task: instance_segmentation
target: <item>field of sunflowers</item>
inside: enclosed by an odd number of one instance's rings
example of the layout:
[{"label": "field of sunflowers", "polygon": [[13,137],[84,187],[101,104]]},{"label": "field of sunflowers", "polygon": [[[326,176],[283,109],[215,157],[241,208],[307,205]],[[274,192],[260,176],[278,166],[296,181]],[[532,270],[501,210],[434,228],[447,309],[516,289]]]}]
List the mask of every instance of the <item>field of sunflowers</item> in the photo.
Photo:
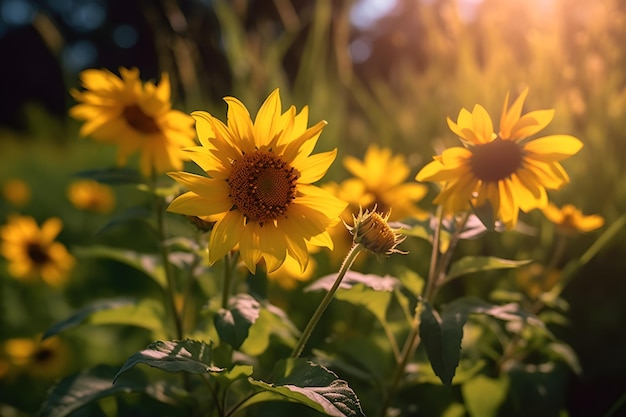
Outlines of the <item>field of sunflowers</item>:
[{"label": "field of sunflowers", "polygon": [[159,0],[131,2],[116,0],[0,0],[0,343],[0,417],[167,416],[248,417],[281,415],[356,417],[626,417],[626,56],[626,4],[619,0]]}]

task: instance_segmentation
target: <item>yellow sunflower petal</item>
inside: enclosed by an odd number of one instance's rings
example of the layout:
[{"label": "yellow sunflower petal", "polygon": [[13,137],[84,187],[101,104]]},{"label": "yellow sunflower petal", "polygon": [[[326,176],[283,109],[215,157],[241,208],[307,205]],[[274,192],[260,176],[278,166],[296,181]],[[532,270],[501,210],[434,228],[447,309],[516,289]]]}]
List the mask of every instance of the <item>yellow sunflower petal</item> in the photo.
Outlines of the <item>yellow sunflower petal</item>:
[{"label": "yellow sunflower petal", "polygon": [[583,144],[580,140],[573,136],[567,135],[551,135],[529,141],[523,147],[525,153],[532,154],[532,158],[546,162],[559,161],[567,158],[582,150]]},{"label": "yellow sunflower petal", "polygon": [[242,214],[237,211],[229,211],[220,221],[216,222],[211,232],[209,243],[209,262],[212,264],[222,258],[240,242],[244,231],[244,219]]},{"label": "yellow sunflower petal", "polygon": [[507,93],[504,103],[500,123],[500,129],[499,136],[506,139],[510,138],[512,130],[515,124],[520,118],[523,105],[528,93],[528,86],[521,93],[510,108],[508,108],[509,94]]},{"label": "yellow sunflower petal", "polygon": [[242,143],[242,147],[247,150],[252,150],[256,146],[253,131],[253,126],[251,120],[250,115],[246,107],[237,99],[233,97],[227,97],[224,99],[228,105],[228,111],[227,115],[228,127],[233,133],[233,136],[238,138]]},{"label": "yellow sunflower petal", "polygon": [[196,111],[191,113],[191,114],[195,121],[195,125],[197,132],[198,138],[202,145],[206,147],[211,148],[212,146],[209,141],[209,138],[215,137],[215,134],[213,130],[213,123],[212,121],[213,117],[209,113],[202,111]]},{"label": "yellow sunflower petal", "polygon": [[227,213],[232,206],[232,202],[222,196],[213,196],[213,198],[202,195],[199,195],[191,191],[189,191],[175,198],[170,204],[167,209],[169,212],[192,216],[214,216],[220,214]]},{"label": "yellow sunflower petal", "polygon": [[493,128],[493,124],[489,115],[485,108],[478,104],[474,106],[472,114],[473,124],[472,131],[475,135],[478,142],[476,143],[488,143],[493,140],[494,131]]},{"label": "yellow sunflower petal", "polygon": [[299,170],[300,174],[299,182],[305,184],[309,184],[317,181],[324,176],[335,159],[338,151],[336,149],[332,151],[316,154],[307,158],[301,162],[295,167]]},{"label": "yellow sunflower petal", "polygon": [[281,102],[279,93],[279,89],[275,89],[267,98],[261,106],[256,116],[254,123],[254,133],[257,147],[261,148],[263,145],[267,145],[274,140],[278,133],[277,128],[281,114]]},{"label": "yellow sunflower petal", "polygon": [[555,111],[552,109],[548,110],[540,110],[531,112],[524,115],[518,120],[512,128],[509,137],[503,137],[504,139],[519,140],[529,137],[544,129],[553,119]]},{"label": "yellow sunflower petal", "polygon": [[260,231],[261,235],[259,242],[260,250],[265,261],[267,272],[270,273],[276,270],[284,263],[287,252],[287,244],[285,238],[285,232],[271,223],[267,224],[264,224]]}]

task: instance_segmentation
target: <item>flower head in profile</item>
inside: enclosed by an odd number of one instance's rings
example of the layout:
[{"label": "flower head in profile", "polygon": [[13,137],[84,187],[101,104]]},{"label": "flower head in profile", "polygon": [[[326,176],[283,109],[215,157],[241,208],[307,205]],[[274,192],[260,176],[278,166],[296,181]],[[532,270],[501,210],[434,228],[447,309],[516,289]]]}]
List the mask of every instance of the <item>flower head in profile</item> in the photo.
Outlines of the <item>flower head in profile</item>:
[{"label": "flower head in profile", "polygon": [[71,94],[79,103],[70,109],[70,116],[85,122],[80,129],[81,136],[92,136],[95,140],[118,145],[118,165],[125,165],[129,157],[135,153],[140,152],[140,170],[144,176],[182,169],[185,155],[180,149],[194,145],[193,119],[189,115],[171,108],[169,78],[167,73],[163,73],[159,84],[149,82],[143,83],[139,78],[139,69],[120,68],[121,78],[107,70],[88,69],[79,74],[84,91],[72,90]]},{"label": "flower head in profile", "polygon": [[353,215],[353,226],[347,225],[346,226],[353,237],[354,244],[360,244],[372,253],[379,255],[390,255],[394,253],[406,254],[406,252],[397,249],[397,246],[406,239],[406,236],[399,233],[399,229],[390,228],[392,227],[387,223],[391,213],[383,214],[378,213],[375,206],[371,211],[367,210],[364,213],[361,207],[357,216]]},{"label": "flower head in profile", "polygon": [[68,186],[67,193],[68,198],[75,207],[80,210],[90,211],[98,213],[107,213],[111,211],[115,204],[115,196],[110,186],[98,182],[93,180],[79,180],[73,182]]},{"label": "flower head in profile", "polygon": [[343,161],[345,167],[354,177],[343,181],[336,192],[339,198],[349,203],[354,212],[360,207],[370,209],[377,207],[380,212],[389,212],[391,208],[390,221],[397,221],[411,216],[418,217],[428,214],[415,204],[427,194],[427,188],[421,184],[407,182],[410,174],[410,168],[407,164],[404,155],[394,154],[387,148],[381,148],[372,143],[368,148],[362,161],[352,156],[346,156]]},{"label": "flower head in profile", "polygon": [[8,223],[0,229],[0,253],[9,261],[8,270],[9,274],[19,279],[30,280],[42,279],[47,284],[53,286],[59,286],[65,283],[69,273],[74,264],[74,259],[63,244],[55,240],[62,228],[62,221],[57,218],[51,218],[45,221],[40,228],[34,218],[27,216],[14,216],[9,218]]},{"label": "flower head in profile", "polygon": [[498,133],[496,133],[490,116],[482,106],[476,104],[471,113],[465,109],[461,109],[456,123],[448,118],[449,128],[460,137],[465,147],[450,147],[419,171],[416,177],[417,181],[432,181],[442,183],[442,188],[433,203],[443,205],[448,212],[467,211],[471,206],[479,208],[490,204],[496,219],[500,220],[509,228],[515,227],[520,210],[527,212],[533,209],[544,207],[548,202],[546,189],[558,189],[568,182],[569,177],[559,162],[579,152],[582,147],[582,142],[573,136],[560,134],[531,139],[530,137],[545,128],[553,120],[554,110],[540,110],[522,114],[522,108],[529,89],[525,89],[509,108],[508,93],[505,100]]},{"label": "flower head in profile", "polygon": [[546,207],[542,208],[542,211],[547,218],[556,225],[558,230],[564,234],[575,234],[579,232],[589,232],[598,229],[604,225],[604,218],[598,215],[585,215],[577,208],[571,204],[567,204],[559,208],[550,202]]},{"label": "flower head in profile", "polygon": [[205,171],[207,177],[186,172],[170,173],[171,177],[190,190],[171,202],[169,211],[199,218],[215,224],[211,231],[209,243],[209,261],[213,263],[238,246],[243,262],[253,274],[257,264],[263,258],[269,273],[280,267],[288,256],[296,259],[302,271],[306,267],[309,256],[307,244],[330,248],[334,246],[327,229],[336,223],[347,204],[313,184],[324,176],[336,156],[336,150],[311,155],[326,122],[322,121],[308,128],[308,107],[304,108],[299,114],[293,106],[283,113],[278,89],[273,91],[262,105],[253,122],[245,106],[233,96],[224,98],[228,104],[227,125],[205,111],[192,112],[201,146],[188,149],[191,159]]}]

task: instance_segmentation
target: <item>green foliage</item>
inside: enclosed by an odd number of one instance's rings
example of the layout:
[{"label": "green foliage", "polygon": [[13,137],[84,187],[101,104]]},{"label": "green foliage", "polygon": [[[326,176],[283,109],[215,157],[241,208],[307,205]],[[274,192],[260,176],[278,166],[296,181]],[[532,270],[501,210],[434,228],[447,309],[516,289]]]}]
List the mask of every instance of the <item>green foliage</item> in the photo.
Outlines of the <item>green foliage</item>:
[{"label": "green foliage", "polygon": [[327,415],[339,417],[349,417],[364,416],[358,399],[353,390],[349,388],[347,382],[340,379],[331,371],[322,366],[300,359],[289,359],[277,363],[274,371],[275,375],[273,384],[268,384],[261,381],[250,381],[253,385],[263,389],[263,394],[257,396],[255,401],[272,399],[272,395],[262,395],[268,393],[277,394],[281,397],[301,403]]}]

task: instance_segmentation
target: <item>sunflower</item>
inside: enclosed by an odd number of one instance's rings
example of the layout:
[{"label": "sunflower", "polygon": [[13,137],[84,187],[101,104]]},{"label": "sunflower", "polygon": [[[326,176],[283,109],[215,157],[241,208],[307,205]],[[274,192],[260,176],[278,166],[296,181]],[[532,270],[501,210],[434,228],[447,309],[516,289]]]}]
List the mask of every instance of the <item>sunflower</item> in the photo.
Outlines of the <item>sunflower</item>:
[{"label": "sunflower", "polygon": [[4,354],[7,358],[7,364],[6,373],[12,371],[17,372],[24,371],[30,373],[33,377],[43,379],[56,379],[63,375],[71,363],[71,354],[69,346],[61,339],[57,335],[43,340],[39,336],[32,338],[12,338],[5,341],[2,346]]},{"label": "sunflower", "polygon": [[578,232],[589,232],[598,229],[604,225],[604,218],[598,215],[585,215],[577,208],[570,204],[566,204],[560,209],[550,202],[546,207],[542,208],[542,211],[547,218],[556,225],[560,232],[566,234],[574,234]]},{"label": "sunflower", "polygon": [[74,259],[68,252],[63,244],[55,241],[62,227],[62,221],[57,218],[51,218],[45,221],[40,229],[34,218],[27,216],[12,216],[6,225],[0,228],[0,253],[9,261],[8,270],[9,274],[17,278],[31,281],[40,278],[50,286],[59,286],[64,283],[70,270],[74,264]]},{"label": "sunflower", "polygon": [[121,79],[107,70],[88,69],[82,72],[80,78],[85,91],[72,90],[71,94],[80,103],[70,109],[70,115],[76,119],[85,121],[80,130],[81,136],[90,136],[99,141],[119,145],[117,159],[118,165],[125,165],[129,157],[136,152],[140,152],[140,170],[144,176],[182,169],[185,155],[180,149],[194,145],[193,119],[189,115],[171,108],[170,97],[170,84],[168,74],[163,72],[159,85],[147,81],[144,85],[139,78],[139,69],[120,68]]},{"label": "sunflower", "polygon": [[[347,156],[343,159],[343,163],[346,168],[354,177],[342,182],[338,190],[338,197],[351,204],[352,212],[360,208],[371,209],[376,206],[380,212],[388,213],[391,208],[390,221],[397,221],[411,216],[422,217],[427,213],[415,205],[427,194],[427,188],[421,184],[407,183],[410,173],[410,168],[407,164],[404,156],[399,154],[394,155],[390,149],[380,148],[373,143],[368,148],[362,161],[352,156]],[[347,213],[346,221],[350,219],[351,213]]]},{"label": "sunflower", "polygon": [[569,181],[569,177],[559,162],[577,153],[582,147],[581,141],[570,135],[552,135],[534,139],[529,137],[545,128],[554,117],[554,110],[539,110],[520,115],[528,91],[527,87],[510,107],[508,94],[505,98],[498,135],[494,131],[490,116],[482,106],[476,104],[471,113],[465,109],[461,109],[456,123],[447,118],[450,129],[459,136],[465,146],[448,148],[418,172],[415,180],[442,182],[444,186],[433,202],[443,205],[447,212],[465,211],[471,207],[480,208],[489,204],[496,219],[500,219],[508,228],[515,227],[520,209],[525,212],[545,206],[548,202],[546,189],[558,189]]},{"label": "sunflower", "polygon": [[99,213],[107,213],[111,211],[115,204],[115,196],[111,187],[93,180],[80,180],[72,182],[68,187],[67,196],[70,201],[77,209]]},{"label": "sunflower", "polygon": [[208,177],[185,172],[170,173],[171,178],[190,189],[170,203],[169,211],[199,218],[214,223],[209,240],[209,260],[212,264],[238,245],[243,262],[253,274],[258,262],[264,258],[268,272],[272,272],[282,265],[287,256],[295,258],[304,272],[308,261],[307,243],[332,249],[333,243],[327,229],[337,223],[346,204],[329,193],[311,184],[322,178],[336,157],[336,150],[310,155],[326,123],[322,121],[307,129],[308,107],[297,113],[294,105],[282,114],[279,92],[277,88],[269,96],[259,110],[253,123],[245,106],[233,96],[224,98],[228,105],[227,125],[208,113],[200,111],[192,113],[201,145],[188,150],[191,159],[205,171]]}]

